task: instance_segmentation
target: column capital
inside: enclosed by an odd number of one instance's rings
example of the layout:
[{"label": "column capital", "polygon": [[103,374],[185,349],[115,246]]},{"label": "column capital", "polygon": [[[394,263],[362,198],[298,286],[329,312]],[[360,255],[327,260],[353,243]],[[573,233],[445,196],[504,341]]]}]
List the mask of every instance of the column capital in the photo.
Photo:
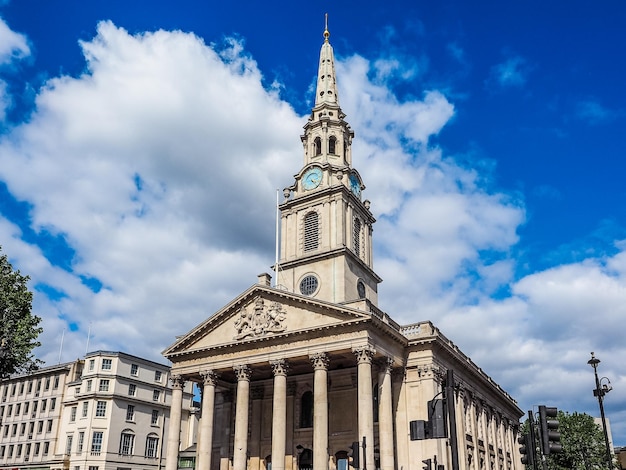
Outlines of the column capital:
[{"label": "column capital", "polygon": [[185,381],[184,380],[181,374],[170,375],[170,380],[172,384],[172,388],[175,389],[182,389],[184,386]]},{"label": "column capital", "polygon": [[320,352],[318,353],[314,353],[309,356],[313,366],[315,370],[328,370],[329,361],[328,354],[324,352]]},{"label": "column capital", "polygon": [[250,378],[252,371],[248,365],[246,364],[241,364],[233,366],[233,369],[237,377],[238,382],[239,381],[250,381]]},{"label": "column capital", "polygon": [[210,369],[199,372],[201,377],[202,377],[203,383],[205,385],[210,385],[215,386],[217,381],[218,376],[216,372]]},{"label": "column capital", "polygon": [[286,376],[289,369],[289,365],[287,360],[283,358],[284,359],[278,359],[270,361],[270,364],[272,368],[274,375],[277,376],[279,375]]},{"label": "column capital", "polygon": [[367,345],[361,347],[353,348],[353,352],[357,358],[357,363],[364,363],[371,364],[376,351],[371,345]]}]

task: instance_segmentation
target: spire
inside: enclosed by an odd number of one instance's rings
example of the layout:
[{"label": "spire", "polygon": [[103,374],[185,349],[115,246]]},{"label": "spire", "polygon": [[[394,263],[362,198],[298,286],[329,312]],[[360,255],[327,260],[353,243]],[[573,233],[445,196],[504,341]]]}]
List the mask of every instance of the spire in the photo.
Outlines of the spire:
[{"label": "spire", "polygon": [[321,49],[320,56],[316,94],[315,103],[315,107],[324,104],[338,105],[338,98],[336,84],[336,78],[334,64],[334,56],[333,49],[329,41],[330,32],[328,30],[328,13],[325,18],[324,42]]}]

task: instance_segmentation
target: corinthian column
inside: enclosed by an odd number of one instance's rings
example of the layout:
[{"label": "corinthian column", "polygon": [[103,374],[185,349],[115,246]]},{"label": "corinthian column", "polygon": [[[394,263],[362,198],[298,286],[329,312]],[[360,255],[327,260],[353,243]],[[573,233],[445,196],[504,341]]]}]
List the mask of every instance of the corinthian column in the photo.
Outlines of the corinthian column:
[{"label": "corinthian column", "polygon": [[328,400],[327,381],[328,357],[326,353],[316,353],[310,356],[314,369],[314,408],[313,437],[313,470],[328,470],[328,463],[329,459],[328,448]]},{"label": "corinthian column", "polygon": [[182,416],[182,400],[184,381],[180,375],[172,375],[170,379],[172,383],[172,400],[170,412],[167,446],[166,457],[166,470],[177,470],[178,464],[178,455],[180,444],[181,414]]},{"label": "corinthian column", "polygon": [[375,444],[374,439],[373,405],[372,382],[372,361],[375,351],[370,345],[353,349],[357,358],[358,390],[358,424],[359,434],[358,439],[366,438],[366,447],[365,451],[366,461],[366,466],[365,470],[375,470],[374,453]]},{"label": "corinthian column", "polygon": [[211,465],[211,456],[213,436],[213,423],[215,396],[215,388],[217,376],[213,370],[208,370],[200,373],[203,379],[202,406],[198,448],[198,455],[197,470],[209,470]]},{"label": "corinthian column", "polygon": [[381,470],[394,470],[393,424],[391,371],[393,363],[392,358],[386,358],[380,363],[381,369],[379,384],[380,389],[379,412],[379,434],[380,456],[380,466]]},{"label": "corinthian column", "polygon": [[284,358],[270,362],[274,375],[273,407],[272,422],[272,470],[285,470],[286,430],[286,392],[288,364]]},{"label": "corinthian column", "polygon": [[238,379],[237,387],[235,426],[233,466],[233,470],[246,470],[247,458],[248,415],[249,403],[250,381],[251,369],[246,365],[237,365],[233,367]]}]

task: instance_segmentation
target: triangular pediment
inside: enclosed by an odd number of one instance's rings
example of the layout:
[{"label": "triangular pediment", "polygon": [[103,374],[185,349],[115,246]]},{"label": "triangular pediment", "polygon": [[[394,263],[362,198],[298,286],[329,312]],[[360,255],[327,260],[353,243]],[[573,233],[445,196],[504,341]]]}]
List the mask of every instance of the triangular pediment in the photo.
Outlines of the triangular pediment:
[{"label": "triangular pediment", "polygon": [[176,342],[162,353],[166,357],[197,351],[204,351],[234,346],[256,341],[269,341],[294,335],[311,334],[323,329],[337,328],[371,320],[370,314],[359,310],[294,294],[281,290],[260,285],[255,285],[236,298],[223,308],[186,334],[178,338]]}]

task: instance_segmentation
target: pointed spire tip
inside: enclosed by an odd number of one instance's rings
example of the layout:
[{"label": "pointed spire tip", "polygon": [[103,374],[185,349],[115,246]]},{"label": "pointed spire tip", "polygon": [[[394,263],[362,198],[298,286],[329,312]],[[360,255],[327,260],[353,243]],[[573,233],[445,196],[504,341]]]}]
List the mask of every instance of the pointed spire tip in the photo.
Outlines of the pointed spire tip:
[{"label": "pointed spire tip", "polygon": [[325,29],[323,35],[325,39],[327,42],[330,35],[330,33],[328,29],[328,13],[325,13]]}]

